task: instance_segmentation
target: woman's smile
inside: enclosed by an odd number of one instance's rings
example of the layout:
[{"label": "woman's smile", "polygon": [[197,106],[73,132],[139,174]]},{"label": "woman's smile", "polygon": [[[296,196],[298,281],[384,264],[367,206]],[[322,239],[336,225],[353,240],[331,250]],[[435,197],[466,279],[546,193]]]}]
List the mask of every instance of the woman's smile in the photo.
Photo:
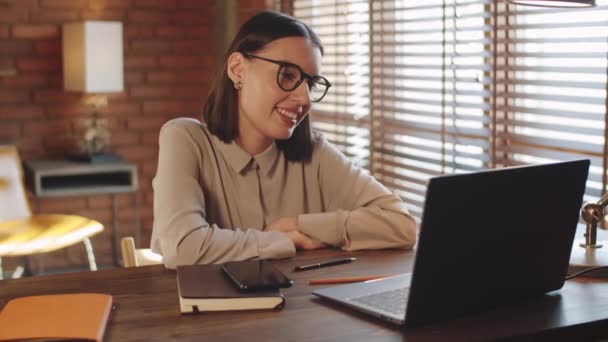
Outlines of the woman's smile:
[{"label": "woman's smile", "polygon": [[279,115],[283,122],[290,127],[296,125],[298,121],[298,113],[285,109],[277,107],[275,107],[276,111]]}]

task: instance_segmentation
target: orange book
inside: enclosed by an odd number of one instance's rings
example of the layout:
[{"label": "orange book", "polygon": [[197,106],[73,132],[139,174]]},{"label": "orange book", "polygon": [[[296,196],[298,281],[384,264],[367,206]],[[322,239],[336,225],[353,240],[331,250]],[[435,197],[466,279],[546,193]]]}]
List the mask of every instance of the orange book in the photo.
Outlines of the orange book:
[{"label": "orange book", "polygon": [[67,294],[32,296],[16,298],[9,301],[0,313],[0,341],[18,341],[55,339],[60,340],[73,340],[102,341],[109,314],[112,307],[112,296],[107,294],[82,293],[78,294]]}]

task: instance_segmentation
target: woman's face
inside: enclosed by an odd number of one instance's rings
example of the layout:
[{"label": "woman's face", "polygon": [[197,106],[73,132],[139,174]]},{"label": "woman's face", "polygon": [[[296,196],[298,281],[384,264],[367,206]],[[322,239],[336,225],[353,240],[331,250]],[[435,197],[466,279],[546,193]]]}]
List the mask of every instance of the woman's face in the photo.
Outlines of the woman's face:
[{"label": "woman's face", "polygon": [[[274,140],[290,138],[295,128],[309,112],[311,105],[308,86],[305,78],[294,91],[286,91],[280,88],[277,82],[277,73],[280,65],[257,58],[246,58],[241,55],[240,62],[242,66],[239,79],[243,84],[238,96],[239,106],[239,135],[236,141],[245,147],[255,145],[257,150],[268,147]],[[319,75],[321,56],[320,50],[308,39],[303,37],[288,37],[275,40],[252,54],[259,57],[298,65],[304,72],[310,75]]]}]

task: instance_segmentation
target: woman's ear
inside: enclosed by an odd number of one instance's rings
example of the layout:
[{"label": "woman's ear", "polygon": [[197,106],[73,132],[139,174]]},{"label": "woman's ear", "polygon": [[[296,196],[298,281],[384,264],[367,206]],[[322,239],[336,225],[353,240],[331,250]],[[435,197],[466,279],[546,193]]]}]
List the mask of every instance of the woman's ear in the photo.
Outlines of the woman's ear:
[{"label": "woman's ear", "polygon": [[239,52],[234,52],[228,57],[227,64],[227,72],[228,76],[235,84],[242,81],[244,76],[245,70],[245,57]]}]

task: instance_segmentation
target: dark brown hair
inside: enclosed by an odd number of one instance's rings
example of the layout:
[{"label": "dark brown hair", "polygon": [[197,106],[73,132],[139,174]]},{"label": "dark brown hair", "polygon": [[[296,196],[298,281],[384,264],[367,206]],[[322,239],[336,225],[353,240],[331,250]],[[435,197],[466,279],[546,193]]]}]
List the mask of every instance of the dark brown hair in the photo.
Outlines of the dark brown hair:
[{"label": "dark brown hair", "polygon": [[[228,78],[226,61],[233,52],[248,53],[254,53],[262,49],[269,43],[278,39],[289,37],[306,37],[323,53],[323,48],[321,42],[315,33],[304,23],[292,17],[273,11],[264,11],[254,16],[244,23],[233,40],[225,56],[225,61],[221,70],[218,70],[203,108],[203,118],[210,132],[226,143],[230,142],[238,136],[238,95],[233,86],[233,82]],[[309,117],[308,114],[295,129],[291,137],[284,140],[277,140],[277,146],[284,154],[287,160],[298,161],[310,161],[312,154],[312,135]]]}]

